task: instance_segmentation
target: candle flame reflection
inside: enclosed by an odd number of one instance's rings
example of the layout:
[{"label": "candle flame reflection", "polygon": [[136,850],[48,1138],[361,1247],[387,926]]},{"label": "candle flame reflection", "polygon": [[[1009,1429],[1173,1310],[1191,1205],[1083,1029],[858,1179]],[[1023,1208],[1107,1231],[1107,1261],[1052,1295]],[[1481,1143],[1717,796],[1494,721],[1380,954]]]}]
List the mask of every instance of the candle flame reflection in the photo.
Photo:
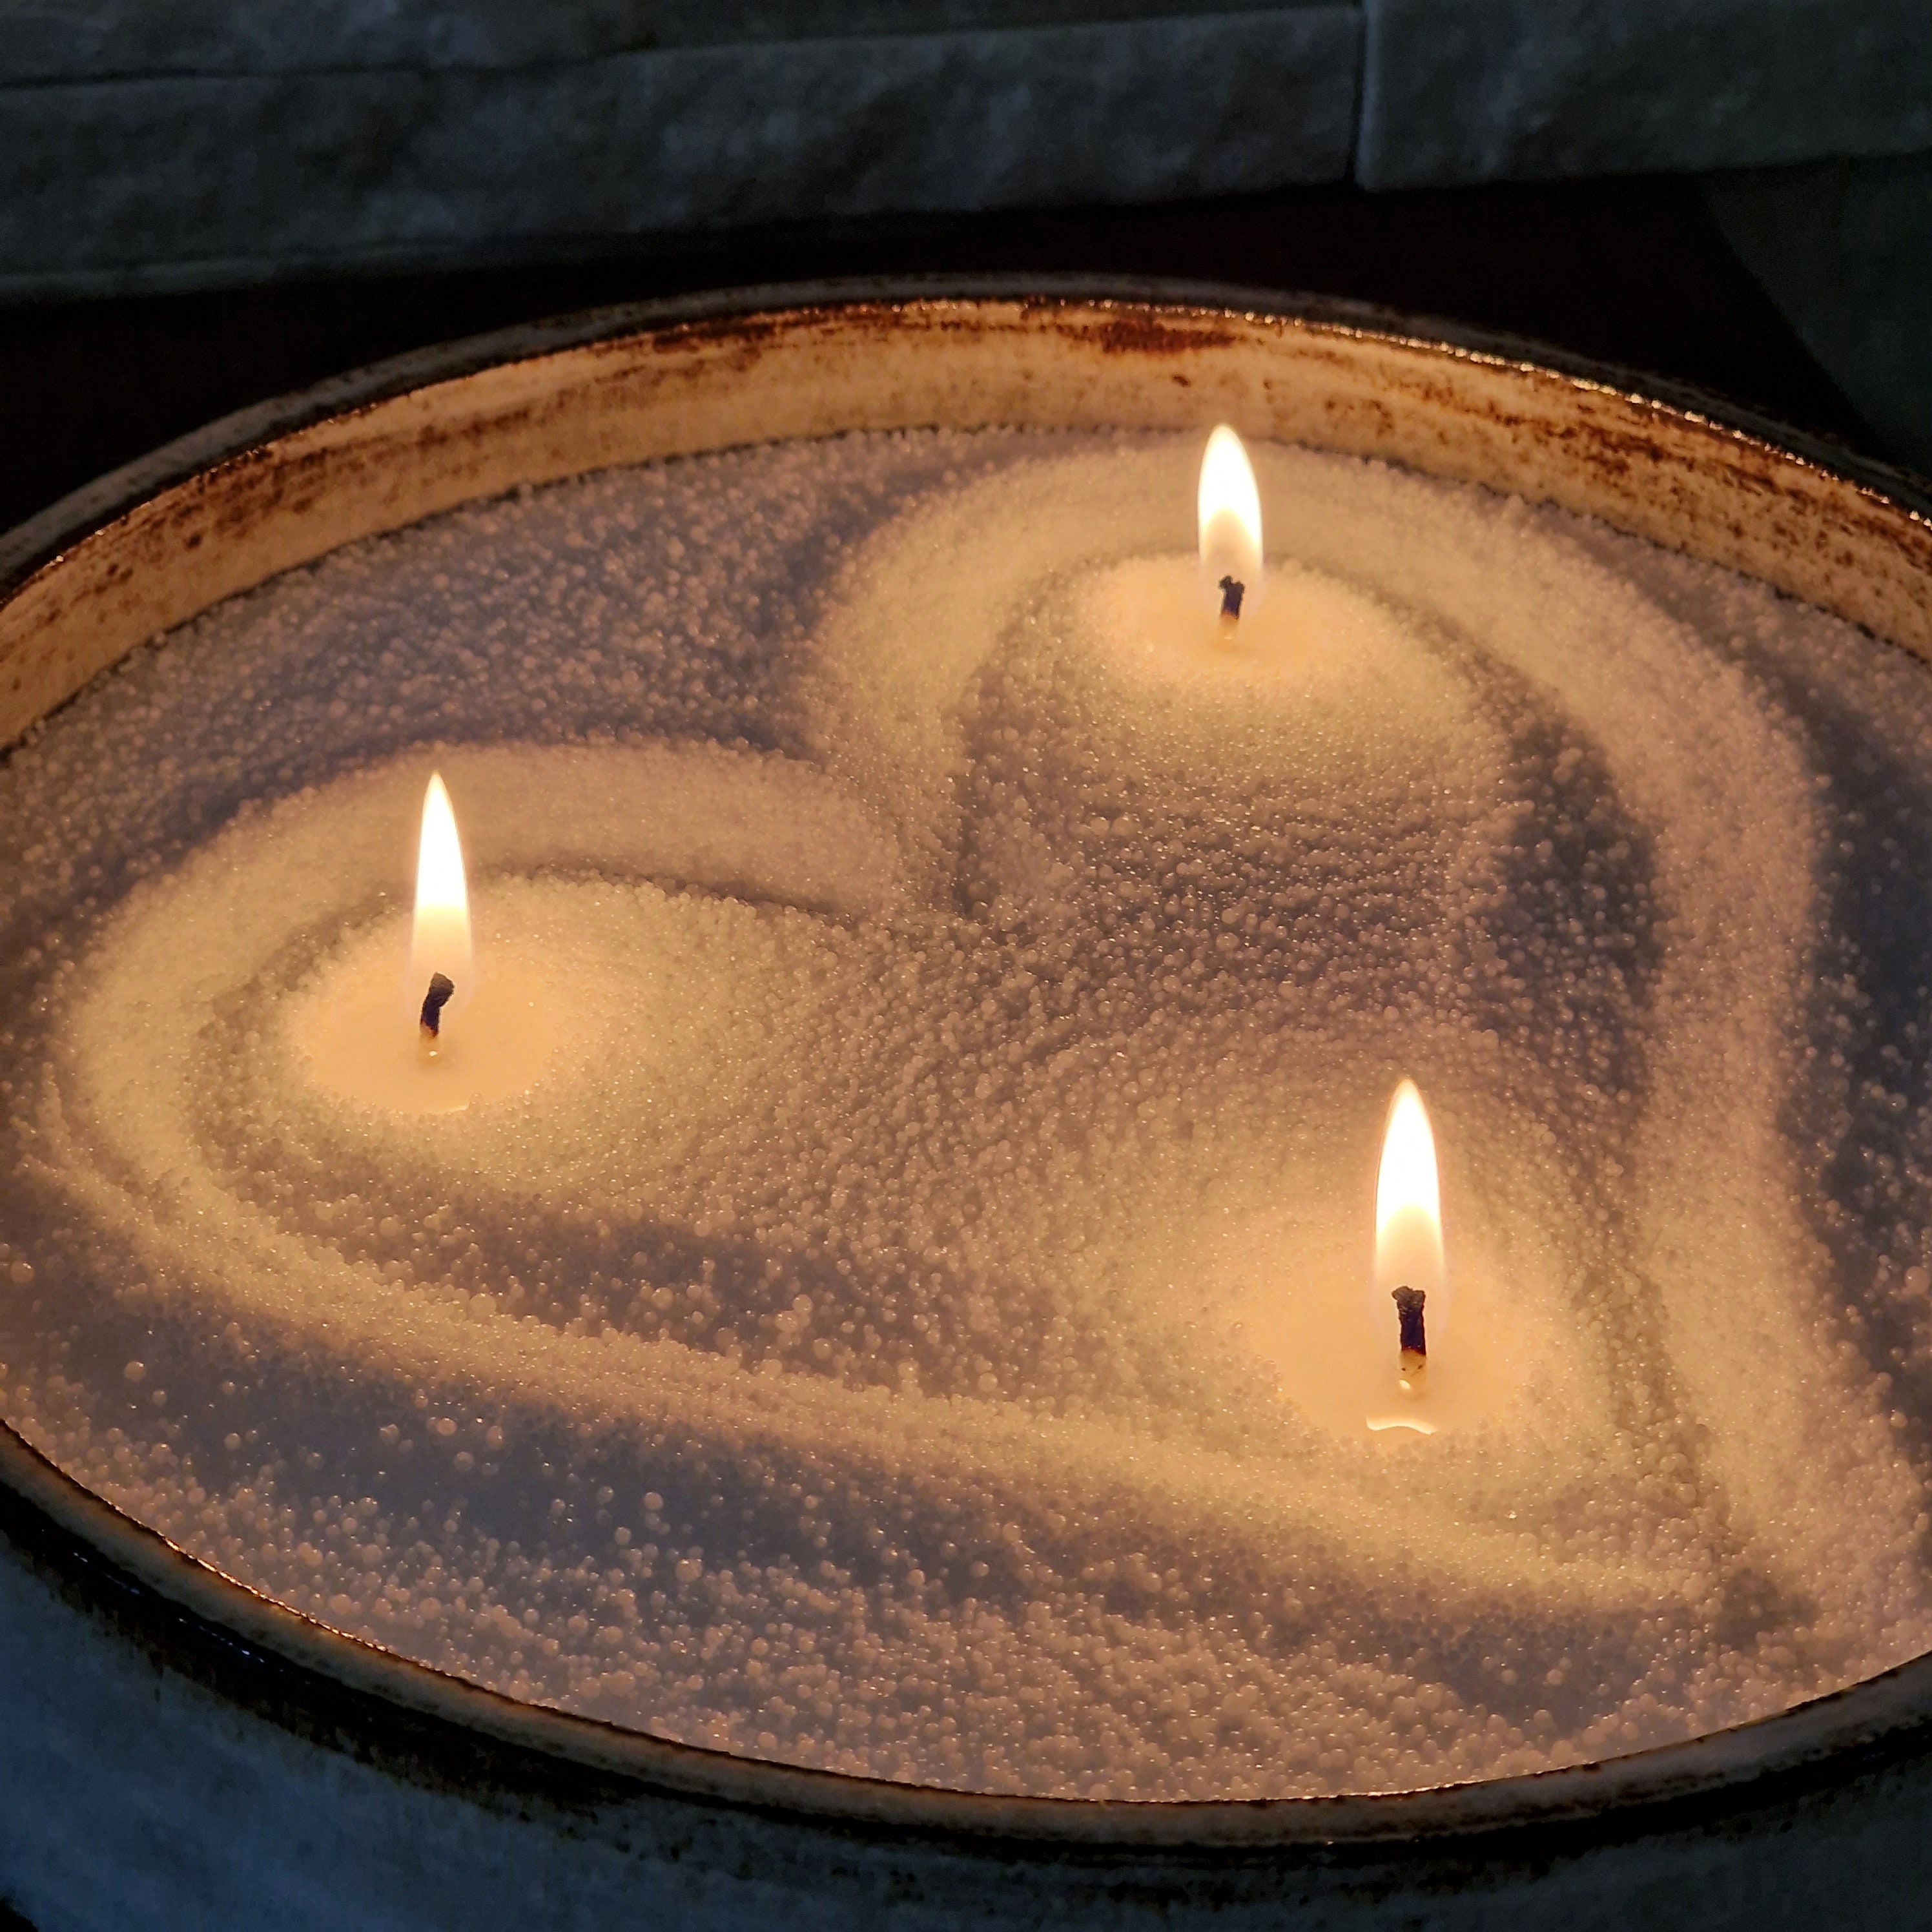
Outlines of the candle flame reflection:
[{"label": "candle flame reflection", "polygon": [[424,804],[418,851],[410,964],[411,997],[419,1001],[432,975],[441,972],[454,982],[459,1002],[469,991],[472,976],[472,944],[465,866],[449,794],[439,773],[430,778]]},{"label": "candle flame reflection", "polygon": [[1391,1322],[1388,1297],[1398,1286],[1418,1289],[1430,1298],[1432,1321],[1439,1312],[1439,1296],[1445,1280],[1437,1161],[1432,1130],[1420,1094],[1413,1082],[1405,1078],[1398,1087],[1390,1106],[1377,1182],[1374,1282],[1380,1321]]},{"label": "candle flame reflection", "polygon": [[1198,554],[1204,585],[1213,596],[1216,608],[1226,613],[1229,580],[1241,587],[1232,597],[1234,618],[1259,596],[1262,580],[1262,526],[1258,485],[1242,440],[1233,429],[1224,424],[1216,427],[1208,438],[1201,465],[1198,493]]}]

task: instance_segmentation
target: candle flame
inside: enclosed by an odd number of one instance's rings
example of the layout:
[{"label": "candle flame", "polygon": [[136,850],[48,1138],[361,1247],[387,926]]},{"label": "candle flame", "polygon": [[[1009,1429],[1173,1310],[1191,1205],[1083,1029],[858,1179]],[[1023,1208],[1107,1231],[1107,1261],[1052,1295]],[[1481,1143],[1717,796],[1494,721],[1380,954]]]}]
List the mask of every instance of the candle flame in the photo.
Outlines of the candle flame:
[{"label": "candle flame", "polygon": [[434,974],[442,973],[454,982],[458,1001],[468,993],[472,977],[472,948],[466,874],[458,832],[448,794],[439,773],[430,778],[424,802],[419,842],[411,953],[412,998],[419,1002]]},{"label": "candle flame", "polygon": [[1224,584],[1229,580],[1241,587],[1233,598],[1234,617],[1258,597],[1262,582],[1262,524],[1257,482],[1242,440],[1232,428],[1222,424],[1209,436],[1200,468],[1198,498],[1199,562],[1204,585],[1212,595],[1216,610],[1225,610],[1229,597]]},{"label": "candle flame", "polygon": [[1381,1319],[1393,1322],[1388,1298],[1396,1287],[1413,1288],[1431,1298],[1430,1317],[1439,1312],[1436,1304],[1445,1280],[1437,1160],[1432,1130],[1420,1095],[1413,1082],[1405,1078],[1396,1089],[1390,1106],[1377,1181],[1374,1283]]}]

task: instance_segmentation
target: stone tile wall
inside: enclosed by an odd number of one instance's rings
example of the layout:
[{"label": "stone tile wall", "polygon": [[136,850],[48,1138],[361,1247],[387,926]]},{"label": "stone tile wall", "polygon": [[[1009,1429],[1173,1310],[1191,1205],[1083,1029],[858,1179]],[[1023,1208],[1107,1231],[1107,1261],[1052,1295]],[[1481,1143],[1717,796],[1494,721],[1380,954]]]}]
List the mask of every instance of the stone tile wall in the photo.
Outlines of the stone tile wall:
[{"label": "stone tile wall", "polygon": [[1346,179],[1378,188],[1628,171],[1706,170],[1932,149],[1932,8],[1922,0],[1324,0],[1244,7],[1219,0],[0,0],[0,296],[56,295],[606,250],[649,232],[876,212],[1184,199]]},{"label": "stone tile wall", "polygon": [[1355,172],[1364,185],[1382,188],[1495,179],[1720,169],[1932,148],[1932,8],[1922,0],[1366,0],[1364,86]]},{"label": "stone tile wall", "polygon": [[28,299],[620,252],[652,233],[890,212],[1184,200],[1348,180],[1376,189],[1627,172],[1742,170],[1710,188],[1724,231],[1828,368],[1901,452],[1932,469],[1932,0],[0,0],[0,299]]},{"label": "stone tile wall", "polygon": [[[889,212],[1178,200],[1342,179],[1352,162],[1363,25],[1353,5],[1332,4],[1028,27],[614,48],[638,31],[628,0],[518,10],[498,1],[383,12],[360,39],[339,24],[326,44],[310,18],[290,45],[262,46],[261,23],[202,2],[178,8],[192,28],[164,72],[148,32],[120,55],[106,36],[62,20],[16,44],[10,62],[44,76],[0,86],[0,295],[80,293],[233,281],[339,268],[455,262],[598,249],[656,231]],[[88,73],[71,80],[44,77],[57,55]],[[261,14],[308,12],[259,0]]]}]

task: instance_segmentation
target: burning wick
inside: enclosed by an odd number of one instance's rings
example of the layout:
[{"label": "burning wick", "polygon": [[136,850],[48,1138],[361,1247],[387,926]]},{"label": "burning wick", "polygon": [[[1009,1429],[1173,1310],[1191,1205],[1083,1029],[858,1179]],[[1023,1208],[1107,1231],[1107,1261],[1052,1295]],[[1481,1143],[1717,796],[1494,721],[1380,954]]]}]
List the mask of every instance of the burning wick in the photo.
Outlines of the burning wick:
[{"label": "burning wick", "polygon": [[1197,498],[1199,576],[1204,592],[1218,591],[1217,632],[1222,645],[1234,641],[1245,602],[1260,597],[1263,579],[1261,514],[1257,482],[1240,437],[1225,424],[1212,431],[1202,454]]},{"label": "burning wick", "polygon": [[440,1036],[442,1010],[453,995],[455,989],[453,980],[440,971],[433,974],[421,1009],[420,1023],[425,1043],[434,1042]]},{"label": "burning wick", "polygon": [[1424,1316],[1426,1292],[1405,1286],[1391,1290],[1399,1318],[1400,1368],[1406,1384],[1420,1384],[1427,1367],[1427,1354]]},{"label": "burning wick", "polygon": [[403,985],[428,986],[419,1011],[419,1044],[425,1059],[436,1058],[444,1009],[462,984],[466,999],[475,985],[466,872],[454,813],[446,788],[440,775],[432,775],[425,794],[420,835],[409,977]]},{"label": "burning wick", "polygon": [[1222,596],[1220,614],[1220,627],[1224,634],[1232,632],[1238,623],[1246,588],[1243,583],[1231,575],[1225,575],[1220,579],[1218,586]]},{"label": "burning wick", "polygon": [[[1390,1293],[1399,1317],[1399,1387],[1412,1400],[1423,1398],[1428,1389],[1424,1307],[1428,1296],[1448,1287],[1442,1241],[1439,1184],[1433,1134],[1421,1096],[1412,1081],[1403,1079],[1395,1090],[1388,1112],[1376,1187],[1374,1280],[1376,1288]],[[1443,1298],[1437,1296],[1438,1318],[1445,1312]]]}]

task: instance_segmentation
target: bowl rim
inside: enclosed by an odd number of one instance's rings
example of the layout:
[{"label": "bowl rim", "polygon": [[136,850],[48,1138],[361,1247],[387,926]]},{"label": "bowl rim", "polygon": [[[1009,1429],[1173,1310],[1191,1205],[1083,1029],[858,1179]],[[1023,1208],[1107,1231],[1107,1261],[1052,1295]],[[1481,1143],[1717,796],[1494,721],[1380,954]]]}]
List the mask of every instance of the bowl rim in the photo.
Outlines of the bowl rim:
[{"label": "bowl rim", "polygon": [[330,417],[488,368],[630,336],[777,315],[842,309],[1018,303],[1035,308],[1132,308],[1294,322],[1313,331],[1384,340],[1528,374],[1555,375],[1581,388],[1600,391],[1798,460],[1924,520],[1932,520],[1932,478],[1856,450],[1824,433],[1805,430],[1706,386],[1576,353],[1536,338],[1354,299],[1190,279],[1043,274],[1028,275],[856,277],[723,288],[574,311],[408,350],[216,418],[73,490],[0,536],[0,601],[49,561],[148,499],[202,471]]},{"label": "bowl rim", "polygon": [[[934,1840],[1063,1858],[1076,1846],[1103,1858],[1220,1859],[1296,1850],[1327,1860],[1470,1856],[1478,1840],[1490,1852],[1529,1831],[1543,1850],[1561,1838],[1599,1840],[1696,1829],[1932,1753],[1932,1652],[1774,1715],[1639,1752],[1552,1771],[1413,1790],[1260,1800],[1122,1801],[1000,1796],[808,1769],[684,1744],[511,1697],[332,1628],[228,1576],[89,1490],[0,1421],[0,1538],[68,1600],[227,1702],[403,1775],[482,1800],[514,1792],[525,1803],[596,1806],[659,1798],[750,1812],[863,1838]],[[974,303],[1227,314],[1376,339],[1606,392],[1807,466],[1922,520],[1932,519],[1932,482],[1711,392],[1513,336],[1352,301],[1168,279],[1034,275],[859,278],[728,289],[597,308],[415,350],[220,418],[71,492],[0,538],[0,602],[87,536],[180,482],[298,430],[392,397],[492,368],[611,340],[769,315]]]}]

